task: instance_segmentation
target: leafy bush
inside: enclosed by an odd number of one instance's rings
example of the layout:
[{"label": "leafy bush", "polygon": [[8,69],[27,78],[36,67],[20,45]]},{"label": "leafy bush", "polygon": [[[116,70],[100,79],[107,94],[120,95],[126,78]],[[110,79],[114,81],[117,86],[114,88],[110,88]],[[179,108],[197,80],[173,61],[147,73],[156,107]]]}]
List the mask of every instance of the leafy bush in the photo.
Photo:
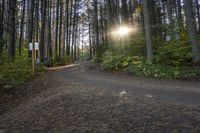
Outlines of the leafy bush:
[{"label": "leafy bush", "polygon": [[105,53],[108,48],[108,44],[104,43],[100,44],[98,48],[97,53],[96,52],[93,58],[93,62],[97,63],[102,62],[102,57],[104,53]]},{"label": "leafy bush", "polygon": [[130,43],[126,44],[122,50],[124,51],[126,52],[124,52],[126,56],[141,56],[145,55],[146,51],[145,53],[146,50],[145,45],[145,40],[144,36],[140,33],[141,34],[137,34],[132,37],[131,38]]},{"label": "leafy bush", "polygon": [[88,52],[84,52],[80,54],[79,59],[79,60],[83,61],[87,61],[90,60],[90,53]]},{"label": "leafy bush", "polygon": [[199,68],[183,67],[164,66],[159,64],[155,64],[151,62],[149,62],[140,57],[136,56],[125,56],[114,51],[107,51],[103,56],[103,61],[101,64],[102,69],[107,70],[116,70],[114,71],[121,70],[126,71],[135,76],[149,77],[158,78],[164,78],[183,79],[199,79],[200,77],[200,72]]},{"label": "leafy bush", "polygon": [[163,65],[172,66],[191,66],[192,64],[192,59],[191,48],[188,42],[188,39],[187,34],[186,36],[184,31],[182,34],[181,32],[181,38],[178,40],[174,40],[169,42],[165,42],[158,48],[156,56],[156,62]]},{"label": "leafy bush", "polygon": [[181,79],[199,79],[200,77],[200,72],[198,68],[184,67],[177,67],[165,66],[158,64],[154,64],[150,62],[142,61],[139,63],[134,63],[128,66],[128,71],[129,73],[134,75],[137,76],[149,77],[162,79],[164,78]]},{"label": "leafy bush", "polygon": [[55,66],[61,66],[66,65],[72,62],[71,58],[68,56],[64,56],[66,57],[61,57],[63,58],[59,59],[54,58],[52,65]]},{"label": "leafy bush", "polygon": [[154,64],[146,62],[143,62],[139,64],[135,64],[129,65],[128,70],[129,73],[135,76],[151,77],[156,78],[162,79],[163,78],[181,79],[199,79],[200,77],[200,72],[198,68],[184,67],[168,67],[157,64]]},{"label": "leafy bush", "polygon": [[179,43],[176,41],[172,42],[170,42],[170,43],[163,46],[158,51],[158,53],[156,57],[157,62],[158,62],[164,65],[173,66],[190,66],[192,63],[192,55],[190,51],[190,46],[187,44],[183,42],[179,42]]},{"label": "leafy bush", "polygon": [[104,69],[117,70],[122,67],[123,56],[119,55],[115,55],[114,53],[107,51],[109,52],[106,52],[103,56],[102,68]]},{"label": "leafy bush", "polygon": [[7,54],[3,54],[0,58],[1,62],[0,63],[0,89],[0,94],[1,94],[9,89],[25,83],[26,80],[32,76],[32,73],[31,64],[27,56],[20,56],[22,57],[17,56],[15,59],[15,60],[10,59]]}]

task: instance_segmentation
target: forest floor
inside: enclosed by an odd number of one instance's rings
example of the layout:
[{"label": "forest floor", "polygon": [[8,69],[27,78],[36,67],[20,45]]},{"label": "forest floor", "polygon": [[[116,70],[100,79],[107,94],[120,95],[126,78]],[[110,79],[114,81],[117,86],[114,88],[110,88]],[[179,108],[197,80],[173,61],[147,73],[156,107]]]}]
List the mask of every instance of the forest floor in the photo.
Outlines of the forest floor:
[{"label": "forest floor", "polygon": [[168,133],[196,133],[200,132],[200,82],[194,81],[180,81],[147,79],[135,78],[123,73],[114,73],[102,71],[98,69],[91,62],[78,62],[75,64],[63,67],[49,69],[44,73],[36,75],[34,79],[23,86],[15,89],[15,91],[8,93],[2,97],[0,97],[0,133],[38,133],[42,132],[47,133],[135,133],[159,133],[163,132]]}]

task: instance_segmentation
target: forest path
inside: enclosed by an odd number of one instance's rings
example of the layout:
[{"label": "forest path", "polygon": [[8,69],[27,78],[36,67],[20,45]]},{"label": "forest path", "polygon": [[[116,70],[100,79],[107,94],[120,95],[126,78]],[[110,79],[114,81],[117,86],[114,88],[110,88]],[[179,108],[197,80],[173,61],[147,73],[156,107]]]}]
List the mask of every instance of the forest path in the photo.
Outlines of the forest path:
[{"label": "forest path", "polygon": [[124,91],[125,89],[128,94],[136,96],[142,96],[151,97],[156,100],[177,103],[175,104],[192,105],[199,105],[200,107],[200,82],[198,81],[182,81],[164,80],[148,79],[134,78],[124,73],[114,73],[97,70],[93,64],[89,62],[77,62],[74,66],[69,69],[64,69],[62,73],[61,72],[62,77],[70,81],[81,84],[81,85],[99,88],[101,90],[105,91],[110,90],[118,92]]},{"label": "forest path", "polygon": [[[0,133],[32,133],[36,132],[63,133],[77,133],[81,132],[86,133],[113,133],[124,132],[128,133],[137,132],[147,132],[151,133],[164,132],[200,132],[200,95],[199,82],[166,81],[145,79],[136,79],[124,74],[106,72],[96,69],[94,65],[90,62],[77,62],[76,64],[52,69],[38,76],[32,81],[17,90],[15,94],[19,94],[19,97],[9,100],[9,96],[5,96],[3,99],[7,99],[6,105],[1,103],[2,99],[0,101]],[[22,96],[21,93],[25,91],[27,94]]]}]

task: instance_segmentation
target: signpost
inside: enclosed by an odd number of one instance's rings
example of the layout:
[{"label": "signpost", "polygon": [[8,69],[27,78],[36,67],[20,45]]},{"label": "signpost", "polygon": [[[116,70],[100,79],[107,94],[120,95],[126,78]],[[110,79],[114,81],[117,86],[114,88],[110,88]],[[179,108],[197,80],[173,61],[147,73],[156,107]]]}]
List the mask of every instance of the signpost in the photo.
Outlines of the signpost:
[{"label": "signpost", "polygon": [[171,41],[171,36],[167,35],[166,37],[166,41],[169,42]]},{"label": "signpost", "polygon": [[[38,42],[35,42],[35,51],[39,50],[39,46]],[[32,51],[33,49],[33,45],[32,44],[34,43],[29,43],[29,50]]]},{"label": "signpost", "polygon": [[[34,42],[34,38],[32,42],[33,43],[29,43],[29,50],[32,51],[32,65],[33,75],[35,72],[35,51],[37,50],[38,52],[39,48],[39,43],[38,42]],[[37,61],[38,63],[38,58]]]}]

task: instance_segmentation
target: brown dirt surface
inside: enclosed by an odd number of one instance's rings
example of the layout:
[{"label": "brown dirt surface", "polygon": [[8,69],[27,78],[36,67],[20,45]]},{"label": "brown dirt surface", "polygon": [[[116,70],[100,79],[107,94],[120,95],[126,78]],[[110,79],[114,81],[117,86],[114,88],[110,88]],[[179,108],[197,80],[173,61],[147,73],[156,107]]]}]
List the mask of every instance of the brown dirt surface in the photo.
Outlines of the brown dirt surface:
[{"label": "brown dirt surface", "polygon": [[[0,98],[0,133],[136,133],[163,133],[200,133],[200,109],[198,99],[186,100],[189,96],[193,97],[200,95],[197,84],[177,82],[171,81],[161,81],[137,79],[133,79],[129,77],[100,72],[89,67],[91,64],[86,62],[66,67],[49,70],[45,73],[38,75],[32,81],[21,87],[14,90],[16,91],[8,94]],[[167,97],[166,95],[175,94],[174,93],[181,94],[182,102],[178,99],[174,98],[172,101],[170,100],[173,95]],[[172,91],[176,88],[176,92]],[[173,96],[178,98],[176,95]]]}]

